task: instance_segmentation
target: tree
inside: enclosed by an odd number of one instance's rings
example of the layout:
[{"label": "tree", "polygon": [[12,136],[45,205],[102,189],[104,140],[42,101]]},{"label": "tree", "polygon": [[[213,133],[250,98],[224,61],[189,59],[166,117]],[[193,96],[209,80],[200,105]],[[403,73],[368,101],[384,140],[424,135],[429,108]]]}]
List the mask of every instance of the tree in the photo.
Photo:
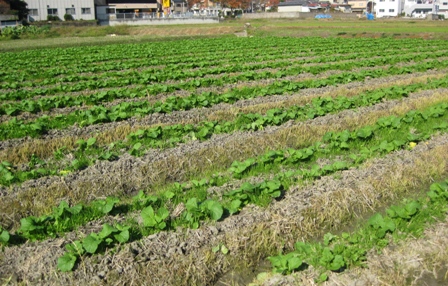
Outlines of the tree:
[{"label": "tree", "polygon": [[0,14],[6,14],[10,11],[10,7],[9,3],[8,3],[4,0],[0,0]]},{"label": "tree", "polygon": [[191,9],[195,4],[200,3],[200,0],[187,0],[187,4],[189,9]]},{"label": "tree", "polygon": [[226,7],[231,9],[231,10],[239,8],[244,10],[249,8],[251,4],[251,0],[222,0],[222,7]]},{"label": "tree", "polygon": [[19,19],[20,20],[26,20],[28,15],[29,10],[27,8],[28,4],[26,2],[19,0],[6,0],[6,3],[10,2],[10,9],[15,12]]}]

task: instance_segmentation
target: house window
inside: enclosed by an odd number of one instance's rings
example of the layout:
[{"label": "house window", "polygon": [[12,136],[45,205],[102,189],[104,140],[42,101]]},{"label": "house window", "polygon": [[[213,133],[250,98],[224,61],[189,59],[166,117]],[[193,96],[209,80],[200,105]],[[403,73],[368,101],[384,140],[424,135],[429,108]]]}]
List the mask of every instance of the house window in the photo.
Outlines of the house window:
[{"label": "house window", "polygon": [[380,14],[381,13],[384,13],[385,11],[385,9],[379,9]]},{"label": "house window", "polygon": [[47,11],[48,15],[58,15],[58,13],[57,9],[53,8],[48,8]]},{"label": "house window", "polygon": [[390,0],[390,2],[395,2],[395,0]]},{"label": "house window", "polygon": [[448,2],[443,2],[442,5],[448,5]]},{"label": "house window", "polygon": [[81,14],[91,14],[91,8],[81,8]]},{"label": "house window", "polygon": [[379,2],[385,2],[385,0],[379,0]]},{"label": "house window", "polygon": [[389,9],[389,12],[392,13],[394,12],[394,9]]},{"label": "house window", "polygon": [[107,14],[115,14],[115,8],[107,8],[106,11]]},{"label": "house window", "polygon": [[66,14],[73,15],[77,14],[75,12],[75,8],[66,8]]},{"label": "house window", "polygon": [[38,9],[29,9],[28,15],[29,14],[31,16],[38,16]]}]

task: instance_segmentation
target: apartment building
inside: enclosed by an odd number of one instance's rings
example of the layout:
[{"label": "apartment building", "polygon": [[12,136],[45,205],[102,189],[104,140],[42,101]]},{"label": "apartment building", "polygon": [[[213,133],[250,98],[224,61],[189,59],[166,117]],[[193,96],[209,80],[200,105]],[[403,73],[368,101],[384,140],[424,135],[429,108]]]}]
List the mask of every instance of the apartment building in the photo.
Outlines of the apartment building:
[{"label": "apartment building", "polygon": [[64,15],[67,14],[71,15],[75,20],[96,20],[95,11],[95,0],[67,0],[63,1],[53,0],[26,0],[28,5],[29,13],[28,17],[29,21],[42,21],[47,20],[48,16],[57,16],[59,19],[64,20]]}]

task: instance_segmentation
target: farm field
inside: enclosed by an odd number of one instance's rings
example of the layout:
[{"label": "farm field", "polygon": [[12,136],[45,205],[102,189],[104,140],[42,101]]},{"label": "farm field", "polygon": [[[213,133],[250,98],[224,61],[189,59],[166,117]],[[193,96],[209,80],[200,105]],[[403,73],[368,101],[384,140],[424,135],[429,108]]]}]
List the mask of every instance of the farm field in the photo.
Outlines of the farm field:
[{"label": "farm field", "polygon": [[[355,281],[375,285],[391,280],[393,285],[447,282],[448,254],[439,246],[446,243],[448,186],[448,42],[442,37],[302,37],[261,35],[254,32],[251,38],[238,38],[231,35],[118,43],[114,42],[2,50],[0,62],[0,278],[6,285],[257,285],[338,285]],[[420,262],[400,265],[405,260]]]}]

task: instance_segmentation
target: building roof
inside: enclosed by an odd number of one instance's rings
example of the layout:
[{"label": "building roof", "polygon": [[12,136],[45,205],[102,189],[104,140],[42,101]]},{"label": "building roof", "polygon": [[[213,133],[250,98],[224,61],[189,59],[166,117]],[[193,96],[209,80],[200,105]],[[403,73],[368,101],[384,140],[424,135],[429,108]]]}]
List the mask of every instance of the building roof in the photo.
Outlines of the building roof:
[{"label": "building roof", "polygon": [[308,4],[308,2],[304,0],[294,0],[296,1],[281,2],[277,5],[280,7],[285,6],[307,6]]}]

